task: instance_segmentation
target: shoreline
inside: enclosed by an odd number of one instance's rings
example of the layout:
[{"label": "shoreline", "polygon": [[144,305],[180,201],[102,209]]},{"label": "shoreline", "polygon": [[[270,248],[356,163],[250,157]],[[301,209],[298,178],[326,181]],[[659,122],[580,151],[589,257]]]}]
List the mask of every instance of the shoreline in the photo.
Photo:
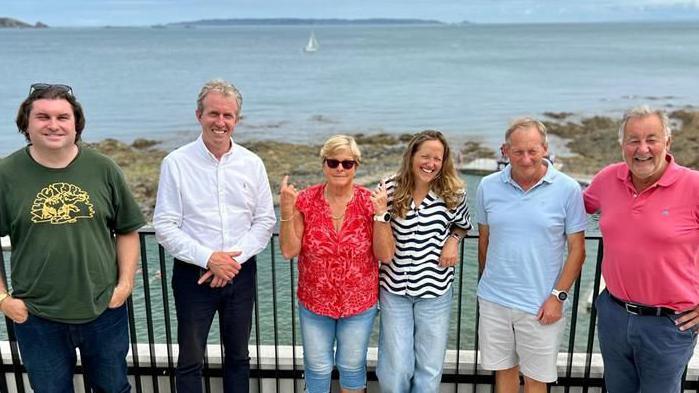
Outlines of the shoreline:
[{"label": "shoreline", "polygon": [[[621,160],[617,137],[619,119],[595,115],[587,117],[565,112],[548,112],[540,117],[549,130],[557,162],[562,163],[562,171],[572,176],[589,178],[605,166]],[[161,161],[170,150],[163,149],[164,142],[140,138],[129,144],[113,139],[105,139],[97,143],[85,143],[110,157],[122,168],[129,185],[147,219],[151,221],[155,203]],[[318,154],[321,144],[302,144],[264,140],[251,140],[240,144],[259,155],[265,163],[276,206],[278,189],[282,176],[289,174],[291,182],[300,189],[322,181],[321,163]],[[353,134],[362,152],[362,162],[357,172],[356,183],[372,188],[383,178],[395,172],[401,160],[403,151],[412,134],[377,134]],[[699,151],[699,109],[688,107],[668,112],[673,130],[671,151],[679,164],[699,170],[699,156],[694,152]],[[453,155],[459,155],[461,164],[480,159],[496,159],[499,153],[474,137],[452,147]]]},{"label": "shoreline", "polygon": [[[563,163],[563,172],[590,177],[608,165],[622,160],[621,152],[618,141],[618,130],[621,119],[595,115],[587,117],[581,117],[572,113],[545,113],[542,119],[547,128],[549,133],[564,141],[570,154],[557,155],[557,160]],[[667,111],[672,132],[672,141],[670,149],[678,164],[694,169],[699,169],[699,157],[696,153],[699,149],[699,108],[691,106]]]}]

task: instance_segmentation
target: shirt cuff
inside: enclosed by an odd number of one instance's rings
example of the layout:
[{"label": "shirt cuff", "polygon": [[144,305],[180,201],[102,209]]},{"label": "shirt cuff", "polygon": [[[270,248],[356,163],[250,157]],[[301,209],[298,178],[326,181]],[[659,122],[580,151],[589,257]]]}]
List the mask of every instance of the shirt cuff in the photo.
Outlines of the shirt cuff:
[{"label": "shirt cuff", "polygon": [[194,263],[204,269],[208,268],[207,267],[208,261],[213,253],[213,250],[203,246],[198,246],[196,252],[195,259]]},{"label": "shirt cuff", "polygon": [[241,254],[238,256],[233,258],[236,260],[236,261],[242,265],[244,263],[249,259],[249,255],[245,252],[247,251],[241,247],[237,246],[233,248],[241,251]]}]

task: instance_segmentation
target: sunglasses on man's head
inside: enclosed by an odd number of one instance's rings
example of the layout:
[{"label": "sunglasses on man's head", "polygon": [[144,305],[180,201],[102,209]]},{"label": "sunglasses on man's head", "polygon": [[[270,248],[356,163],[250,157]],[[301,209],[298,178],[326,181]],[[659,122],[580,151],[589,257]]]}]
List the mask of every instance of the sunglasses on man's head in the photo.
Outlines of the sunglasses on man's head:
[{"label": "sunglasses on man's head", "polygon": [[325,162],[329,168],[334,169],[338,167],[341,164],[344,169],[347,170],[351,169],[356,165],[356,161],[352,160],[342,160],[342,161],[334,159],[325,159]]},{"label": "sunglasses on man's head", "polygon": [[57,84],[39,83],[35,83],[30,86],[30,90],[29,95],[30,95],[36,91],[40,91],[45,90],[50,88],[54,88],[59,90],[64,91],[71,96],[73,96],[73,91],[71,86],[63,84]]}]

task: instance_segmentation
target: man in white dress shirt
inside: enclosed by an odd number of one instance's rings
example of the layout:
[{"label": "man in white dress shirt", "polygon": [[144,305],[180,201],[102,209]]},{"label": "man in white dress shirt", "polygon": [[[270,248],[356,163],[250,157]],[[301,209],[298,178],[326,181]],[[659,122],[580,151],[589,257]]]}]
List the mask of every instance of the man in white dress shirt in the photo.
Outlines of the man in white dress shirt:
[{"label": "man in white dress shirt", "polygon": [[177,314],[179,354],[176,376],[177,391],[185,393],[202,392],[202,370],[207,338],[214,315],[218,311],[225,353],[223,364],[223,384],[225,393],[249,391],[249,359],[248,347],[255,294],[256,255],[265,248],[271,236],[276,219],[274,214],[272,196],[264,164],[258,156],[233,141],[232,134],[239,120],[242,102],[242,95],[232,84],[221,80],[214,80],[205,84],[199,93],[196,112],[202,131],[198,139],[170,153],[163,161],[154,217],[154,223],[157,239],[175,259],[172,282]]}]

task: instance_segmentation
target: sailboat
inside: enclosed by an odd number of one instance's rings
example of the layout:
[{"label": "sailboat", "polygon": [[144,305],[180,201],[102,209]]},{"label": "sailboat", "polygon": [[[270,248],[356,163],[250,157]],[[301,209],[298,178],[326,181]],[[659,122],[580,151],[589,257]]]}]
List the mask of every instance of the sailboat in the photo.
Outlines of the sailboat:
[{"label": "sailboat", "polygon": [[304,48],[304,52],[314,52],[318,51],[319,47],[319,44],[317,40],[313,31],[312,31],[310,35],[309,39],[305,47]]}]

